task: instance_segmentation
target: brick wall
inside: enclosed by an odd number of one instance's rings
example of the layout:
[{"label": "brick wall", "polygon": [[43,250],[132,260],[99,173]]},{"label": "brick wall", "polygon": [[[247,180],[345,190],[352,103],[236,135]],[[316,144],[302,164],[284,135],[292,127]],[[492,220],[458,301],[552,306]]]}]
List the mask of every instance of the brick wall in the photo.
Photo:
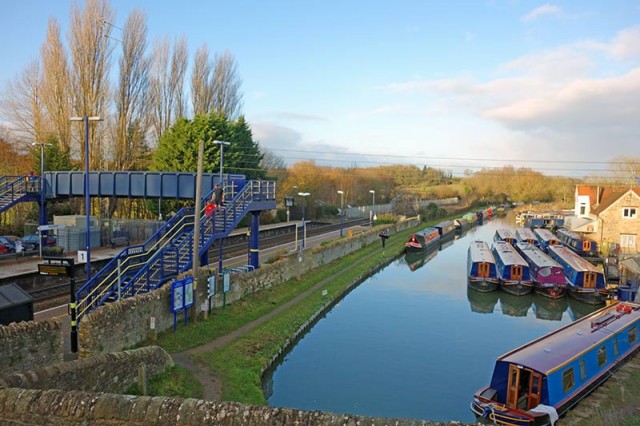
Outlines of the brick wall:
[{"label": "brick wall", "polygon": [[464,425],[458,422],[432,422],[408,419],[379,418],[260,406],[250,406],[237,403],[208,401],[165,397],[138,397],[105,393],[98,394],[75,391],[49,390],[44,391],[9,388],[0,390],[0,423],[17,426],[53,424],[60,426],[78,426],[82,425],[107,426],[122,424],[133,426],[146,426],[173,425],[177,426],[196,425],[234,426],[245,425],[276,426],[288,425],[329,426],[354,426],[358,425],[377,426],[427,426]]},{"label": "brick wall", "polygon": [[0,378],[12,372],[29,370],[62,361],[64,356],[63,338],[61,328],[61,322],[57,320],[48,320],[37,322],[32,321],[26,322],[12,323],[8,325],[0,325]]},{"label": "brick wall", "polygon": [[72,390],[95,392],[104,392],[123,393],[133,385],[137,383],[140,365],[144,364],[146,371],[146,376],[150,377],[174,365],[172,358],[168,353],[158,346],[148,346],[139,349],[114,353],[99,354],[95,356],[57,364],[19,373],[14,373],[1,378],[0,385],[7,387],[29,389],[49,389]]}]

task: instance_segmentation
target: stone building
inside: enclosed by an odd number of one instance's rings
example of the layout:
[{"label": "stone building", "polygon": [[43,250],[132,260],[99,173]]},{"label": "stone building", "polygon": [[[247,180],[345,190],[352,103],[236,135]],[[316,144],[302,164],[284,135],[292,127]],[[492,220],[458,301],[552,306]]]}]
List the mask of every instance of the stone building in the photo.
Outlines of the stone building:
[{"label": "stone building", "polygon": [[577,185],[575,195],[574,216],[566,218],[565,225],[568,229],[586,236],[598,242],[605,255],[614,250],[618,253],[634,254],[639,252],[640,244],[638,236],[640,232],[640,186],[630,186],[607,187],[599,186]]}]

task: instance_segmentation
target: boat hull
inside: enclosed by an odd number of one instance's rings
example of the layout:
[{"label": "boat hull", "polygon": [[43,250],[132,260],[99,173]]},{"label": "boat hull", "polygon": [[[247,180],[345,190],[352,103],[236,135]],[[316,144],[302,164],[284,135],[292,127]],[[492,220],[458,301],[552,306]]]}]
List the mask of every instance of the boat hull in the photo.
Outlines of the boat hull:
[{"label": "boat hull", "polygon": [[581,302],[593,305],[597,305],[604,304],[608,296],[606,292],[602,292],[594,289],[586,289],[570,285],[567,290],[568,295]]},{"label": "boat hull", "polygon": [[533,286],[532,282],[527,282],[519,281],[515,282],[502,280],[500,283],[500,288],[504,291],[510,294],[518,296],[528,294],[533,290]]},{"label": "boat hull", "polygon": [[534,282],[534,292],[544,297],[552,299],[556,299],[561,298],[565,296],[567,291],[566,285],[554,284],[545,284]]},{"label": "boat hull", "polygon": [[497,290],[499,286],[499,281],[496,279],[489,279],[479,278],[477,279],[469,277],[468,282],[468,286],[473,289],[480,292],[489,292]]}]

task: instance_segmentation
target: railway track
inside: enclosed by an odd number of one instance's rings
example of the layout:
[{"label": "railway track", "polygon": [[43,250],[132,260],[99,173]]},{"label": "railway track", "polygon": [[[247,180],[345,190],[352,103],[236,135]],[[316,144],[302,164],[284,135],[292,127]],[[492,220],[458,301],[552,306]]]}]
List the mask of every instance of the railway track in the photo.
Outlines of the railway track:
[{"label": "railway track", "polygon": [[[55,283],[45,285],[39,288],[26,290],[33,299],[36,311],[44,309],[59,304],[68,302],[70,290],[70,283]],[[364,225],[368,223],[368,219],[349,220],[341,224],[311,224],[307,226],[307,238],[333,232],[339,230],[341,226],[345,229],[356,226]],[[292,232],[273,236],[267,236],[259,239],[260,250],[283,245],[291,244],[295,242],[296,236],[296,232]],[[247,255],[248,251],[248,237],[246,242],[234,244],[223,245],[223,260],[227,260]],[[218,260],[218,246],[214,245],[210,251],[210,263],[213,264]],[[76,288],[82,286],[86,281],[76,280]],[[298,240],[302,239],[301,235],[297,235]]]}]

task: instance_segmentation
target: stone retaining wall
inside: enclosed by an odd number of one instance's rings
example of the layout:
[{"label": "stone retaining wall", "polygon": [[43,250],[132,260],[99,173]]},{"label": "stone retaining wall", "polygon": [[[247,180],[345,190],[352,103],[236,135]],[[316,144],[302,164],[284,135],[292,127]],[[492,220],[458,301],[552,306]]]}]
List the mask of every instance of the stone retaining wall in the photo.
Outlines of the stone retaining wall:
[{"label": "stone retaining wall", "polygon": [[64,357],[64,346],[60,320],[35,321],[13,323],[6,325],[0,325],[0,378],[10,373],[38,368],[62,361]]},{"label": "stone retaining wall", "polygon": [[199,425],[236,426],[243,425],[278,426],[291,425],[354,426],[358,425],[377,426],[431,426],[462,425],[457,422],[443,423],[404,419],[390,419],[327,413],[316,411],[308,411],[262,406],[252,406],[227,402],[220,403],[200,400],[163,397],[140,397],[112,394],[98,394],[75,391],[49,390],[44,391],[9,388],[0,390],[0,424],[17,426],[53,424],[60,426],[109,426],[119,424],[138,426],[174,425],[178,426]]},{"label": "stone retaining wall", "polygon": [[107,353],[87,358],[52,365],[22,373],[14,373],[0,379],[0,386],[27,389],[48,389],[75,390],[93,392],[107,392],[122,393],[138,382],[139,366],[144,363],[147,378],[157,374],[174,365],[172,358],[168,353],[158,346],[149,346],[144,348],[116,353]]},{"label": "stone retaining wall", "polygon": [[[170,285],[165,285],[154,292],[123,300],[117,303],[107,304],[85,316],[79,324],[79,350],[81,358],[104,352],[116,352],[148,342],[153,334],[150,327],[153,318],[156,333],[171,329],[174,324],[174,317],[170,310]],[[304,251],[301,256],[292,255],[270,264],[265,264],[253,272],[232,275],[230,291],[223,297],[219,279],[216,294],[211,300],[213,308],[222,307],[224,303],[232,303],[254,293],[294,278],[372,243],[380,243],[379,233],[386,228],[393,239],[394,233],[419,224],[419,218],[399,222],[396,224],[379,226],[353,236],[331,241],[326,244]],[[200,303],[206,300],[208,269],[204,268],[198,272],[198,285],[196,290],[196,300]],[[184,321],[184,312],[178,314],[178,321]]]}]

